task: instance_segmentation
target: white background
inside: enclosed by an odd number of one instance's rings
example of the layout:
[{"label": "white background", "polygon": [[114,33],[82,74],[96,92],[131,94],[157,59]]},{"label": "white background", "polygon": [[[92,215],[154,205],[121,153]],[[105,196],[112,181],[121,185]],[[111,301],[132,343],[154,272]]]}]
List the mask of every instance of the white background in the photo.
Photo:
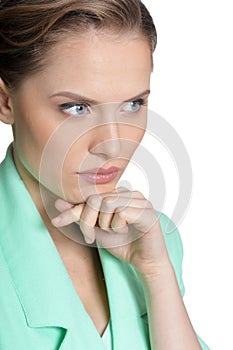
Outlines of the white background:
[{"label": "white background", "polygon": [[[153,15],[158,32],[158,44],[155,55],[155,67],[152,80],[152,93],[149,106],[168,121],[177,131],[186,146],[192,163],[194,182],[192,200],[187,213],[179,228],[183,240],[184,250],[183,276],[186,289],[185,302],[195,330],[206,342],[212,350],[232,349],[232,327],[231,316],[233,312],[232,302],[233,290],[232,275],[233,259],[231,239],[232,225],[232,211],[233,177],[232,156],[233,142],[232,133],[233,105],[232,101],[233,63],[232,41],[233,27],[231,1],[197,0],[192,2],[183,0],[144,0]],[[10,127],[0,124],[0,161],[4,156],[6,148],[11,139]],[[173,209],[169,203],[173,203],[176,191],[167,192],[167,205],[163,211],[170,216]],[[168,169],[167,175],[172,183],[174,171]],[[157,157],[156,149],[152,150]]]}]

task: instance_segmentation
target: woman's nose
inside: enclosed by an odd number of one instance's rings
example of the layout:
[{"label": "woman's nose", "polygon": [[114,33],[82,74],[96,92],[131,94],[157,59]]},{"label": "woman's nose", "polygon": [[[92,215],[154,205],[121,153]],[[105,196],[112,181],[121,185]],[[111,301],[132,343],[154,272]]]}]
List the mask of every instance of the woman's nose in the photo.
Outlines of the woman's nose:
[{"label": "woman's nose", "polygon": [[121,150],[121,142],[119,132],[119,128],[116,122],[112,122],[96,128],[94,132],[93,141],[90,148],[90,153],[94,154],[99,155],[106,158],[114,158],[120,156]]}]

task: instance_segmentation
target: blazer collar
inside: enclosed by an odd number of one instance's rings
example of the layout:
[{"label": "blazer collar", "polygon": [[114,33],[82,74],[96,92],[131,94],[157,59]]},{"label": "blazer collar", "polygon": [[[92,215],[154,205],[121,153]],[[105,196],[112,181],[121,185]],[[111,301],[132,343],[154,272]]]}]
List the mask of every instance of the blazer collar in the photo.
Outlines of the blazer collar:
[{"label": "blazer collar", "polygon": [[143,290],[136,273],[132,266],[114,257],[106,250],[102,248],[99,250],[106,282],[108,293],[110,309],[111,313],[114,349],[138,349],[142,350],[150,348],[148,329],[142,318],[146,313],[146,307]]},{"label": "blazer collar", "polygon": [[[76,292],[69,276],[51,237],[44,224],[28,192],[15,167],[12,157],[12,147],[9,147],[6,158],[0,168],[1,180],[3,184],[0,191],[0,211],[2,215],[0,242],[12,279],[18,297],[22,306],[29,327],[40,327],[53,326],[65,328],[70,330],[59,349],[75,349],[75,343],[71,348],[72,336],[72,329],[78,340],[82,339],[85,348],[92,348],[95,343],[95,350],[104,350],[103,343],[93,323]],[[133,273],[129,265],[115,258],[103,248],[99,247],[99,252],[105,277],[108,293],[113,334],[114,349],[133,348],[145,349],[140,344],[144,343],[143,338],[138,331],[133,337],[129,335],[130,330],[138,330],[140,314],[146,310],[139,310],[135,294],[137,290]],[[132,285],[128,284],[132,277]],[[129,279],[125,278],[128,272]]]}]

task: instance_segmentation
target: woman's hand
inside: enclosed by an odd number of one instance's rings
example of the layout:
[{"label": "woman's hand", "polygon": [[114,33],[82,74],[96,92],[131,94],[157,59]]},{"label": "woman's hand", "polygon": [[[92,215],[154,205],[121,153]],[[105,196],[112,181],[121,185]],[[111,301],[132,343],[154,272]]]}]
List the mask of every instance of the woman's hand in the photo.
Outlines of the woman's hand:
[{"label": "woman's hand", "polygon": [[113,255],[132,264],[141,273],[154,275],[161,267],[170,265],[167,251],[163,235],[157,215],[151,203],[138,191],[131,191],[124,187],[120,187],[112,192],[89,196],[87,202],[77,205],[73,205],[61,199],[57,200],[55,206],[62,213],[51,221],[55,227],[62,227],[70,224],[74,222],[78,223],[87,243],[91,244],[96,240]]}]

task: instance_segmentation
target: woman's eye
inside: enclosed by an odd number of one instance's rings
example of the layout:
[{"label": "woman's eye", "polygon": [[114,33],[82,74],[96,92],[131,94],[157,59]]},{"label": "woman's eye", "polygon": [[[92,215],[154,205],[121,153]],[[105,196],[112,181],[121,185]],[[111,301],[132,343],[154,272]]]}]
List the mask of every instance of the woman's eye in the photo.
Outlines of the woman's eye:
[{"label": "woman's eye", "polygon": [[129,102],[128,103],[124,105],[123,110],[126,112],[138,112],[141,108],[141,106],[146,104],[145,101],[146,100],[140,99],[137,100]]},{"label": "woman's eye", "polygon": [[59,108],[63,111],[73,116],[80,116],[86,114],[87,114],[91,111],[89,111],[89,106],[83,103],[66,103],[59,105]]}]

